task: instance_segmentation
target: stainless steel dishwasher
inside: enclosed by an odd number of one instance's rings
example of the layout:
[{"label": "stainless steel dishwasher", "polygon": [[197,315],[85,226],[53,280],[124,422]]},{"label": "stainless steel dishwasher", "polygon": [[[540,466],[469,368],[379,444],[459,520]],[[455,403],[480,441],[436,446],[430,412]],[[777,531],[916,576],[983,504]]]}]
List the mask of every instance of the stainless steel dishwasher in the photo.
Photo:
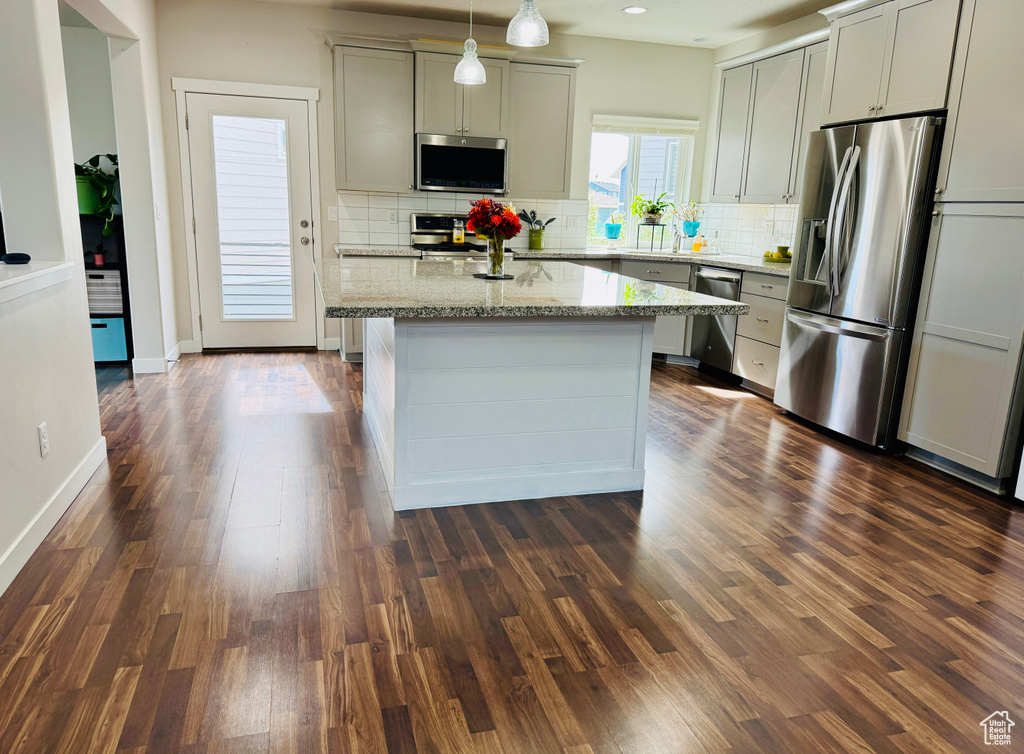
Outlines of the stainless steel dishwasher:
[{"label": "stainless steel dishwasher", "polygon": [[[693,317],[690,356],[705,364],[731,373],[737,327],[738,315],[702,315]],[[695,270],[693,288],[696,292],[732,301],[738,301],[740,296],[742,273],[726,269],[701,266]]]}]

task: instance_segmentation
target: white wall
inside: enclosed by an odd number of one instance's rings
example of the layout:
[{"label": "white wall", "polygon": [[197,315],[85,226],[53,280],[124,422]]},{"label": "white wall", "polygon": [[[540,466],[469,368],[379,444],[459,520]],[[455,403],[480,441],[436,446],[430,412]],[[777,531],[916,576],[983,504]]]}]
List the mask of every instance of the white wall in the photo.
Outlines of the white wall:
[{"label": "white wall", "polygon": [[[166,162],[175,166],[179,160],[174,101],[169,82],[171,76],[320,88],[318,116],[321,216],[320,249],[329,249],[338,237],[338,225],[327,221],[326,205],[336,202],[333,114],[333,71],[330,50],[323,44],[326,31],[396,38],[464,39],[466,25],[299,6],[237,0],[157,0],[157,21]],[[695,144],[694,175],[698,179],[702,172],[713,53],[708,50],[554,34],[551,44],[536,53],[548,57],[586,59],[578,73],[573,158],[572,198],[587,198],[591,120],[594,113],[699,119],[703,125]],[[181,209],[179,171],[174,168],[169,176],[171,229],[173,243],[178,333],[183,339],[192,337],[185,254],[185,223]],[[504,28],[477,26],[474,35],[481,44],[504,44]],[[338,321],[330,321],[326,337],[339,337]]]},{"label": "white wall", "polygon": [[74,161],[80,164],[98,154],[117,154],[117,148],[109,53],[106,35],[95,29],[64,26],[61,30],[74,156]]},{"label": "white wall", "polygon": [[[85,288],[84,265],[75,194],[71,138],[56,3],[51,0],[4,0],[4,22],[0,26],[0,100],[4,107],[0,123],[0,146],[6,155],[0,166],[0,191],[4,198],[4,219],[11,251],[28,251],[35,259],[68,260],[73,263],[71,279],[0,304],[0,475],[0,591],[4,591],[102,458],[104,447],[100,429]],[[36,425],[47,422],[51,449],[46,459],[39,456]],[[29,173],[13,170],[21,159],[31,166]],[[36,225],[42,217],[52,224],[43,230]]]}]

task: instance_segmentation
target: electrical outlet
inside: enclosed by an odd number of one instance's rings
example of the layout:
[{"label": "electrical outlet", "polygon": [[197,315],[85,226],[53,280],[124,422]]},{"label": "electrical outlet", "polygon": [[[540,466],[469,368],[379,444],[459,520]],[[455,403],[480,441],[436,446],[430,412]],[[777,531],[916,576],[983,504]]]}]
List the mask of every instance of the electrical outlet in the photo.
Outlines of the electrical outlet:
[{"label": "electrical outlet", "polygon": [[580,228],[580,218],[576,216],[572,216],[568,218],[569,229],[578,231]]},{"label": "electrical outlet", "polygon": [[398,224],[398,210],[388,210],[388,222],[394,224]]},{"label": "electrical outlet", "polygon": [[50,447],[46,422],[42,422],[37,428],[40,457],[46,457],[50,451]]},{"label": "electrical outlet", "polygon": [[328,206],[328,221],[333,222],[338,222],[338,206]]}]

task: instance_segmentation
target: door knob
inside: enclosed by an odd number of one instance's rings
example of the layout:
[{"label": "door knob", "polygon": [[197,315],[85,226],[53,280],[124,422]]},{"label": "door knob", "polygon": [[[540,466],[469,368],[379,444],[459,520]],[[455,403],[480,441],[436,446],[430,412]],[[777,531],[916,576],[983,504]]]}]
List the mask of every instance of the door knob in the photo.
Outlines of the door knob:
[{"label": "door knob", "polygon": [[299,242],[303,245],[307,245],[310,243],[310,239],[307,237],[302,237]]},{"label": "door knob", "polygon": [[305,228],[309,227],[309,222],[305,219],[300,221],[300,227]]}]

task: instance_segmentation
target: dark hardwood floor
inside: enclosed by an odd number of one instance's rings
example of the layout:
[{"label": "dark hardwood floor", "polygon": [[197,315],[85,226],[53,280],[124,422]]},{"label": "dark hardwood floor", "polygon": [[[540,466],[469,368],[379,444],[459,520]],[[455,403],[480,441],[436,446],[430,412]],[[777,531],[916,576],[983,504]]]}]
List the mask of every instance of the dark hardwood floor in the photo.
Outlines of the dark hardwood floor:
[{"label": "dark hardwood floor", "polygon": [[981,719],[1003,709],[1020,724],[1013,750],[1024,740],[1024,512],[911,461],[855,450],[789,420],[763,399],[715,383],[685,368],[656,365],[652,385],[647,488],[643,493],[548,499],[393,514],[360,407],[361,372],[330,353],[185,356],[169,375],[104,381],[100,409],[110,457],[0,600],[0,752],[573,752],[983,752]]}]

